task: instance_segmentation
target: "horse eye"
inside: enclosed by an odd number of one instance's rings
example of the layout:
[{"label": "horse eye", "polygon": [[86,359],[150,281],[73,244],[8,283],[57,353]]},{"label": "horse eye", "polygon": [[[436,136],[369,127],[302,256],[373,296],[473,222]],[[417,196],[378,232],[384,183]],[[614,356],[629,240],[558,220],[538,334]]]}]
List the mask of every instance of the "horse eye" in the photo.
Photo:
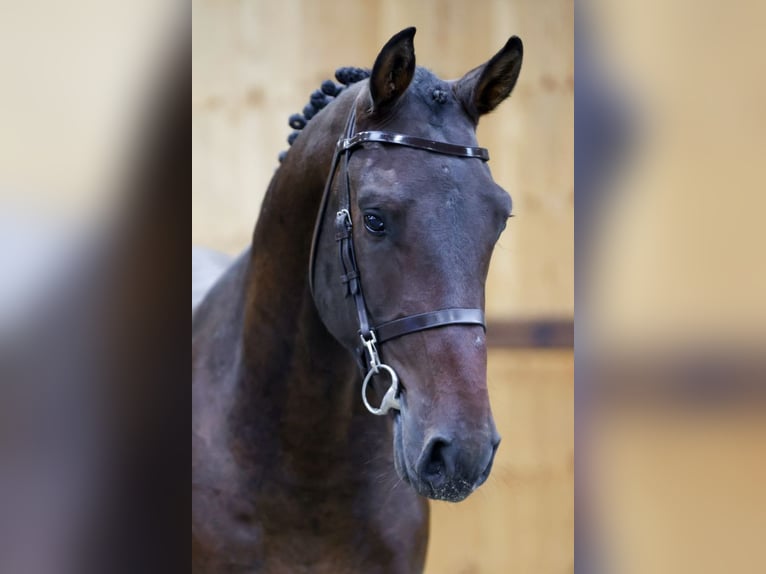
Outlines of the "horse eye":
[{"label": "horse eye", "polygon": [[378,216],[374,214],[364,214],[364,223],[367,230],[371,233],[377,235],[382,235],[385,231],[385,225],[382,219]]}]

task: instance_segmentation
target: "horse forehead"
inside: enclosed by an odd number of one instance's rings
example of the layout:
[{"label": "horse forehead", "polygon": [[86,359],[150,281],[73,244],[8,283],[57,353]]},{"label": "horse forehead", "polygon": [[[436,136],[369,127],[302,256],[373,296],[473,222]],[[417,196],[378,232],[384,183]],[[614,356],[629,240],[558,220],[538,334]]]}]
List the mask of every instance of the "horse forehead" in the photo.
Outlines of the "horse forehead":
[{"label": "horse forehead", "polygon": [[376,184],[395,186],[401,183],[402,175],[401,170],[397,170],[394,162],[390,161],[385,161],[385,157],[379,153],[380,149],[372,148],[373,153],[368,155],[364,159],[362,173],[363,177],[368,178],[372,178]]},{"label": "horse forehead", "polygon": [[432,186],[449,190],[455,190],[470,182],[476,182],[481,179],[480,174],[471,170],[471,162],[463,158],[452,157],[408,148],[388,149],[382,144],[376,144],[368,149],[361,166],[361,176],[371,183],[396,187],[405,186],[409,184],[422,184],[425,178]]}]

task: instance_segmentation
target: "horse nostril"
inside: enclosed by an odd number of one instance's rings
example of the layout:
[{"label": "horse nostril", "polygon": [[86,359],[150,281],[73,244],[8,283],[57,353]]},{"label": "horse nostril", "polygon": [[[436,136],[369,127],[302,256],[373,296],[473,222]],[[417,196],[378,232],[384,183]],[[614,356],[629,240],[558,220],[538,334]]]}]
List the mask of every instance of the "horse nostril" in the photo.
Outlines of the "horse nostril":
[{"label": "horse nostril", "polygon": [[443,455],[443,451],[446,446],[446,442],[440,440],[435,442],[432,446],[430,454],[426,462],[426,474],[440,474],[444,471],[445,463]]},{"label": "horse nostril", "polygon": [[452,452],[450,441],[442,437],[434,437],[429,442],[423,452],[421,459],[420,472],[422,479],[428,482],[434,487],[439,486],[453,470]]}]

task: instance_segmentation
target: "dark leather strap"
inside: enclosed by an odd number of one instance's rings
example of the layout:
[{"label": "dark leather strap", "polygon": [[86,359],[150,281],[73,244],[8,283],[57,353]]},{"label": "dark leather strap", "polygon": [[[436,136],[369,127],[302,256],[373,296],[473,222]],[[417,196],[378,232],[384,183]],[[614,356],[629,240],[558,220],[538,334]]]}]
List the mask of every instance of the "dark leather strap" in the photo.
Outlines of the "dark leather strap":
[{"label": "dark leather strap", "polygon": [[379,131],[368,131],[355,133],[355,106],[347,119],[344,136],[338,141],[322,197],[312,240],[309,267],[309,289],[314,296],[314,270],[317,246],[333,182],[340,164],[341,180],[337,196],[337,211],[335,221],[335,237],[338,247],[338,255],[342,270],[340,279],[345,288],[345,295],[353,298],[359,327],[359,333],[368,346],[372,342],[372,351],[361,345],[357,350],[360,367],[364,373],[367,353],[376,353],[373,345],[419,331],[449,325],[479,325],[485,328],[484,314],[481,309],[453,308],[413,315],[390,321],[373,328],[367,310],[362,288],[360,272],[355,255],[351,209],[351,193],[348,164],[352,150],[366,142],[377,142],[405,146],[437,153],[487,161],[490,156],[485,148],[462,146],[401,134]]},{"label": "dark leather strap", "polygon": [[420,331],[448,325],[478,325],[486,329],[483,310],[479,309],[451,308],[437,311],[412,315],[384,323],[374,328],[379,343],[391,340],[404,335]]},{"label": "dark leather strap", "polygon": [[[346,287],[346,295],[353,298],[356,310],[360,333],[365,339],[369,339],[371,328],[363,293],[360,275],[355,254],[353,235],[353,225],[351,215],[351,193],[348,166],[351,150],[338,147],[335,154],[343,152],[341,189],[339,189],[336,218],[336,240],[338,244],[339,254],[342,271],[341,281]],[[355,110],[352,110],[346,125],[346,138],[353,133],[355,122]]]},{"label": "dark leather strap", "polygon": [[364,131],[339,140],[338,145],[342,150],[349,150],[365,142],[377,142],[405,146],[448,155],[471,158],[476,158],[486,161],[490,160],[487,148],[462,146],[408,135],[381,131]]},{"label": "dark leather strap", "polygon": [[328,176],[324,188],[319,210],[317,213],[313,234],[309,259],[309,288],[313,299],[315,297],[314,288],[314,273],[319,239],[322,231],[324,217],[327,210],[327,206],[331,193],[332,184],[334,180],[341,154],[341,150],[336,147],[331,164]]}]

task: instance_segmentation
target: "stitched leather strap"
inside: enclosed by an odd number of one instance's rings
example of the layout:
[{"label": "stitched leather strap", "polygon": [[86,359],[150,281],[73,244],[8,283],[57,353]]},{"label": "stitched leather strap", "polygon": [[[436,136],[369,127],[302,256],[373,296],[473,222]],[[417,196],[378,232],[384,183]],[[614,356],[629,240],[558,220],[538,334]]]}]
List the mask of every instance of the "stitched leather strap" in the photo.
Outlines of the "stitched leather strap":
[{"label": "stitched leather strap", "polygon": [[339,149],[350,150],[359,145],[366,142],[377,142],[405,146],[448,155],[471,158],[476,158],[486,161],[490,160],[487,148],[462,146],[408,135],[381,131],[364,131],[342,139],[338,143]]},{"label": "stitched leather strap", "polygon": [[408,316],[384,323],[374,328],[379,344],[401,336],[420,331],[448,325],[478,325],[485,329],[484,312],[480,309],[451,308]]},{"label": "stitched leather strap", "polygon": [[[342,172],[341,188],[338,193],[337,204],[338,210],[336,214],[336,240],[338,244],[340,261],[342,269],[341,281],[346,286],[346,295],[353,298],[356,310],[360,334],[367,340],[370,335],[371,327],[362,288],[360,274],[356,258],[353,237],[353,224],[351,214],[351,195],[348,166],[351,150],[338,147],[335,154],[342,154]],[[355,123],[355,110],[352,110],[346,124],[346,137],[352,136]]]}]

